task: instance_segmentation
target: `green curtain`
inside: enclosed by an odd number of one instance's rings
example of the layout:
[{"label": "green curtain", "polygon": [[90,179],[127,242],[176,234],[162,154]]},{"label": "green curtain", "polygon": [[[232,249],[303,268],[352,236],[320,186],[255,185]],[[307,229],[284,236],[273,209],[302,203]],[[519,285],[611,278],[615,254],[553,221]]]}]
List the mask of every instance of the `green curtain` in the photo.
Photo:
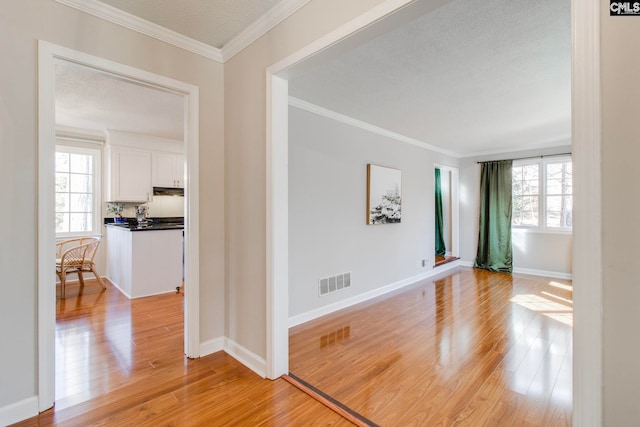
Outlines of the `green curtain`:
[{"label": "green curtain", "polygon": [[512,273],[512,252],[511,229],[512,207],[512,160],[484,162],[481,165],[480,208],[478,248],[474,267],[500,272]]},{"label": "green curtain", "polygon": [[437,167],[435,170],[435,251],[437,256],[445,256],[446,252],[445,244],[443,236],[443,211],[442,200],[441,177],[441,171]]}]

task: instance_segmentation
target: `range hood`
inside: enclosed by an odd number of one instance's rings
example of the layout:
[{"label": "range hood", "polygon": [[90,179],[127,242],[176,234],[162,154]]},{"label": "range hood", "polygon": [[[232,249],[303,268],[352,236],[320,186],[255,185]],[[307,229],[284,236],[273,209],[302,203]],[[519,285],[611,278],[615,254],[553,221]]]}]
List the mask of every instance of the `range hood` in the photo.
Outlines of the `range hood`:
[{"label": "range hood", "polygon": [[184,196],[184,189],[182,188],[166,187],[153,187],[153,195],[156,196]]}]

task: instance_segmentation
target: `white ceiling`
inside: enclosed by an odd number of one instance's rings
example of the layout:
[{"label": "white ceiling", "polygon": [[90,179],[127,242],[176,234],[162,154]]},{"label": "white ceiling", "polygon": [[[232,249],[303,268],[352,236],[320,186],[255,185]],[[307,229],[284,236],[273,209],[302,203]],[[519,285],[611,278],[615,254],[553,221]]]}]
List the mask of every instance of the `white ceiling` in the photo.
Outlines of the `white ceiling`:
[{"label": "white ceiling", "polygon": [[350,117],[461,155],[507,151],[567,144],[570,137],[571,65],[570,0],[454,0],[436,10],[341,55],[329,60],[290,80],[289,95]]},{"label": "white ceiling", "polygon": [[275,6],[280,0],[100,0],[102,2],[181,34],[219,49],[239,34]]},{"label": "white ceiling", "polygon": [[[306,102],[459,155],[522,150],[546,146],[568,145],[570,136],[570,0],[453,0],[438,9],[343,53],[316,64],[290,80],[289,94]],[[68,64],[56,68],[56,115],[58,125],[101,131],[115,129],[182,140],[182,97]],[[216,47],[221,47],[275,5],[280,0],[100,0],[108,4]]]},{"label": "white ceiling", "polygon": [[55,68],[55,104],[56,126],[101,133],[109,129],[153,135],[182,141],[184,126],[184,96],[118,78],[114,76],[64,61],[57,61]]}]

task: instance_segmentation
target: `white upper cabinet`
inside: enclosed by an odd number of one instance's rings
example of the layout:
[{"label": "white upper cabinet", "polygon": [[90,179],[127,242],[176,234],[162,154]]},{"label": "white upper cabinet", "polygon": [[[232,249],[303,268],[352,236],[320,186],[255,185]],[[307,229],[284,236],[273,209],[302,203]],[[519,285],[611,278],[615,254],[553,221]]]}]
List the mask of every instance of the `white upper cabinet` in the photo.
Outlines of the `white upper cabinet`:
[{"label": "white upper cabinet", "polygon": [[150,151],[142,150],[116,145],[106,145],[107,171],[109,175],[107,182],[107,201],[130,202],[146,202],[151,200],[152,194],[152,185],[151,181],[152,167],[152,156]]},{"label": "white upper cabinet", "polygon": [[152,183],[154,187],[163,187],[184,188],[184,155],[175,153],[157,152],[153,152],[152,157]]},{"label": "white upper cabinet", "polygon": [[184,188],[184,167],[183,142],[154,136],[112,130],[108,130],[108,136],[105,148],[106,156],[107,190],[106,201],[121,202],[146,202],[152,200],[153,187],[163,187]]}]

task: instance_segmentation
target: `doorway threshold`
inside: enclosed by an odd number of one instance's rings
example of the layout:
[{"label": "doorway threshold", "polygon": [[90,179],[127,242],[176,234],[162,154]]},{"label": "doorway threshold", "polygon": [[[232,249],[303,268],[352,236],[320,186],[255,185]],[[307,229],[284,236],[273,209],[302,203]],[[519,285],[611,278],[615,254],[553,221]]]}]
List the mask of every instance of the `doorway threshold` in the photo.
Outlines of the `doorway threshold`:
[{"label": "doorway threshold", "polygon": [[435,260],[434,268],[443,265],[460,259],[459,257],[449,256],[437,256],[436,255]]}]

